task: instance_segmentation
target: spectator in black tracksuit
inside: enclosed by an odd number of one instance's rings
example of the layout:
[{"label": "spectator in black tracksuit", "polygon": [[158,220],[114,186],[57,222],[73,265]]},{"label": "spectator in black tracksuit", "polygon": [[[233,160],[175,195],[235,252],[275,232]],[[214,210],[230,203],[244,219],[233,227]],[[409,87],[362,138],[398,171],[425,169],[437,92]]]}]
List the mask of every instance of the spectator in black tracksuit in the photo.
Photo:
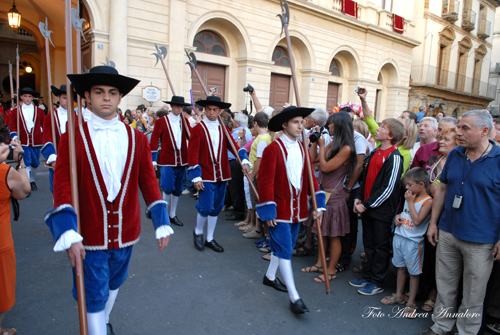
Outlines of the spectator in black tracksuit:
[{"label": "spectator in black tracksuit", "polygon": [[403,158],[395,146],[404,136],[405,130],[403,123],[393,118],[384,119],[374,138],[381,143],[380,147],[373,151],[367,159],[363,173],[362,183],[355,197],[354,212],[362,214],[363,234],[363,242],[367,260],[364,273],[364,278],[351,280],[349,284],[355,287],[359,287],[358,293],[365,295],[373,295],[383,292],[384,281],[388,271],[390,256],[390,249],[391,227],[393,218],[397,211],[399,203],[399,196],[401,185],[401,178],[403,171]]}]

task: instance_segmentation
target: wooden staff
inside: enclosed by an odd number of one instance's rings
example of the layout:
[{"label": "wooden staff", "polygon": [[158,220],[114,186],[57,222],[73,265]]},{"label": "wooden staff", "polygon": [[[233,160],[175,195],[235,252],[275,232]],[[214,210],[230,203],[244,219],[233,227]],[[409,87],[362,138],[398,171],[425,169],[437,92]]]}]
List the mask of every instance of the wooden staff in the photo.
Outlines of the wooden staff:
[{"label": "wooden staff", "polygon": [[[281,18],[282,24],[282,33],[284,29],[288,49],[292,74],[294,90],[297,104],[297,108],[301,106],[296,75],[295,69],[294,58],[292,52],[292,47],[288,29],[289,17],[289,10],[288,3],[283,3],[283,0],[280,0],[282,11],[282,13],[277,15]],[[331,292],[329,279],[327,271],[327,266],[325,254],[325,250],[322,235],[321,224],[319,219],[316,219],[315,222],[317,231],[319,252],[324,271],[324,275],[326,290],[326,294],[330,294]],[[310,160],[311,160],[309,151],[307,150],[306,141],[306,133],[304,127],[302,135],[303,143],[306,150],[305,158],[311,196],[313,205],[313,208],[316,213],[318,208],[316,199]]]},{"label": "wooden staff", "polygon": [[9,59],[9,72],[10,90],[11,100],[11,104],[10,109],[11,107],[11,113],[14,108],[14,94],[15,94],[13,86],[12,66]]},{"label": "wooden staff", "polygon": [[[228,132],[227,128],[218,114],[218,119],[224,134],[226,140],[230,145],[231,149],[236,153],[235,157],[242,168],[243,173],[248,180],[250,186],[256,197],[257,201],[259,201],[259,196],[254,184],[248,172],[243,169],[243,165],[241,160],[235,147],[230,134]],[[206,96],[210,96],[209,92],[200,75],[196,68],[196,60],[195,56],[193,52],[189,53],[186,51],[187,56],[190,60],[188,63],[195,74],[206,95]]]},{"label": "wooden staff", "polygon": [[51,76],[50,53],[49,46],[49,40],[52,42],[50,38],[52,31],[48,30],[48,22],[47,17],[44,25],[42,21],[39,24],[39,28],[41,33],[45,40],[46,59],[47,69],[47,76],[49,92],[49,105],[51,122],[52,134],[52,139],[56,155],[57,153],[57,144],[56,135],[55,118],[54,111],[52,103],[52,98],[51,87],[52,83]]},{"label": "wooden staff", "polygon": [[[77,2],[77,9],[71,8],[71,18],[72,24],[76,32],[76,50],[77,74],[82,74],[82,66],[81,45],[81,38],[82,36],[86,42],[85,36],[83,34],[83,22],[87,21],[79,16],[80,12],[80,8],[79,6],[80,2]],[[82,111],[82,97],[77,96],[78,124],[81,125],[83,120]],[[71,104],[73,110],[73,99],[67,104]]]},{"label": "wooden staff", "polygon": [[[20,106],[19,85],[19,59],[20,61],[19,52],[19,45],[17,45],[16,52],[16,88],[17,96],[16,100],[17,110],[16,108],[17,114],[17,133],[19,140],[20,143],[22,144],[20,133]],[[35,112],[36,114],[36,110],[35,108]]]},{"label": "wooden staff", "polygon": [[[165,46],[159,47],[155,44],[156,50],[157,48],[157,53],[153,53],[156,57],[156,61],[155,66],[157,65],[158,61],[158,59],[161,63],[169,84],[171,91],[174,96],[176,95],[175,90],[167,70],[164,60],[167,54],[167,50]],[[183,114],[183,112],[181,112],[181,118],[183,122],[184,127],[186,131],[188,138],[190,137],[190,131],[185,118]]]},{"label": "wooden staff", "polygon": [[[78,192],[77,171],[75,137],[75,114],[69,111],[68,112],[68,124],[67,128],[69,144],[69,154],[70,158],[69,163],[72,205],[77,215],[78,225],[78,233],[81,232],[80,226],[79,203]],[[81,260],[79,268],[75,270],[81,274],[76,278],[78,304],[80,328],[80,335],[87,335],[88,331],[84,283],[82,262]],[[65,0],[65,25],[66,47],[66,71],[68,75],[73,73],[72,53],[71,0]],[[68,104],[73,103],[73,87],[68,77],[67,79],[67,88]]]}]

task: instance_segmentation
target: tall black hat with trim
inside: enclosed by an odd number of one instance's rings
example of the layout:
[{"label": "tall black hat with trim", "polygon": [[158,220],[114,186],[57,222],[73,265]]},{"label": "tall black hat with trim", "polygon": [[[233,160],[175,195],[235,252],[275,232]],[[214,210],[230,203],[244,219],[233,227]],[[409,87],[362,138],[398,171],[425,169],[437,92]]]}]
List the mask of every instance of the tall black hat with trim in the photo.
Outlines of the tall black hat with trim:
[{"label": "tall black hat with trim", "polygon": [[26,87],[19,90],[19,96],[21,96],[25,94],[31,94],[33,97],[38,98],[40,95],[40,93],[35,91],[31,88],[30,87]]},{"label": "tall black hat with trim", "polygon": [[140,81],[133,78],[121,75],[118,72],[115,68],[108,66],[94,66],[88,73],[80,74],[68,74],[67,76],[72,83],[75,90],[81,97],[85,97],[85,93],[87,90],[89,93],[92,86],[101,85],[116,87],[123,96],[127,95]]},{"label": "tall black hat with trim", "polygon": [[171,105],[184,106],[191,106],[191,103],[186,103],[184,97],[182,96],[172,96],[172,97],[171,101],[163,101],[163,102]]},{"label": "tall black hat with trim", "polygon": [[306,117],[314,111],[314,108],[308,108],[292,106],[289,106],[271,118],[268,125],[268,130],[276,132],[283,130],[282,124],[296,117],[300,116],[304,118]]},{"label": "tall black hat with trim", "polygon": [[230,108],[231,104],[232,103],[222,102],[219,96],[206,96],[208,97],[204,100],[202,100],[196,101],[197,104],[203,107],[205,107],[209,105],[217,106],[222,109],[226,109]]}]

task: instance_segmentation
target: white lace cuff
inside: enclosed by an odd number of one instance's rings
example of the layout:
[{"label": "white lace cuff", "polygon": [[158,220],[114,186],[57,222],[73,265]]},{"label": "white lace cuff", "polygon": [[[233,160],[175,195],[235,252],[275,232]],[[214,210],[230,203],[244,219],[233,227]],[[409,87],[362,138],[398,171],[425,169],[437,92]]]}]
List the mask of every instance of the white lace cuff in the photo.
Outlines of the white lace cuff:
[{"label": "white lace cuff", "polygon": [[172,228],[170,226],[166,225],[161,225],[163,226],[158,227],[155,232],[156,236],[156,239],[160,239],[174,234],[174,232]]},{"label": "white lace cuff", "polygon": [[71,229],[62,234],[58,240],[57,241],[53,249],[55,252],[64,251],[70,248],[73,243],[81,242],[83,241],[83,237],[74,230]]},{"label": "white lace cuff", "polygon": [[193,183],[195,183],[199,181],[202,181],[202,178],[201,177],[197,177],[193,179],[192,182]]},{"label": "white lace cuff", "polygon": [[157,161],[153,161],[152,164],[153,162],[153,166],[157,166]]},{"label": "white lace cuff", "polygon": [[50,165],[52,163],[56,161],[57,157],[57,155],[55,154],[51,154],[46,161],[46,165]]}]

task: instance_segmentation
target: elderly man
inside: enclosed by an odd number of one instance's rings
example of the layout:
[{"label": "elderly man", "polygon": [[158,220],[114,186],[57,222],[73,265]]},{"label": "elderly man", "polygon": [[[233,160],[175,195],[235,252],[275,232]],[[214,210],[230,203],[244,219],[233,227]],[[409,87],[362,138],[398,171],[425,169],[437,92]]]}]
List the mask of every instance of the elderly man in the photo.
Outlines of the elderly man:
[{"label": "elderly man", "polygon": [[417,151],[414,146],[413,150],[416,150],[413,161],[410,168],[419,167],[426,167],[429,158],[434,155],[441,155],[439,152],[439,145],[435,138],[440,138],[440,136],[442,129],[458,125],[458,120],[452,117],[444,117],[438,125],[436,119],[430,117],[426,117],[419,123],[419,135],[421,140],[419,149]]},{"label": "elderly man", "polygon": [[[245,202],[243,174],[240,166],[235,156],[229,151],[228,152],[229,164],[232,178],[228,183],[228,189],[233,207],[233,213],[226,216],[227,220],[244,220]],[[232,136],[237,143],[239,139],[239,133],[243,128],[244,134],[244,138],[242,142],[242,146],[252,140],[252,135],[248,127],[248,116],[242,113],[236,113],[234,117],[234,127],[232,132]]]},{"label": "elderly man", "polygon": [[[500,260],[500,244],[499,240],[500,218],[497,213],[500,196],[500,168],[500,147],[487,138],[493,126],[491,115],[483,110],[473,110],[464,114],[458,127],[459,146],[450,152],[440,178],[440,184],[435,194],[430,225],[427,234],[430,243],[437,246],[436,268],[437,300],[433,315],[434,324],[420,335],[443,334],[450,332],[455,325],[459,334],[477,334],[481,326],[484,296],[494,260]],[[456,306],[459,284],[463,279],[463,300],[457,311]]]}]

